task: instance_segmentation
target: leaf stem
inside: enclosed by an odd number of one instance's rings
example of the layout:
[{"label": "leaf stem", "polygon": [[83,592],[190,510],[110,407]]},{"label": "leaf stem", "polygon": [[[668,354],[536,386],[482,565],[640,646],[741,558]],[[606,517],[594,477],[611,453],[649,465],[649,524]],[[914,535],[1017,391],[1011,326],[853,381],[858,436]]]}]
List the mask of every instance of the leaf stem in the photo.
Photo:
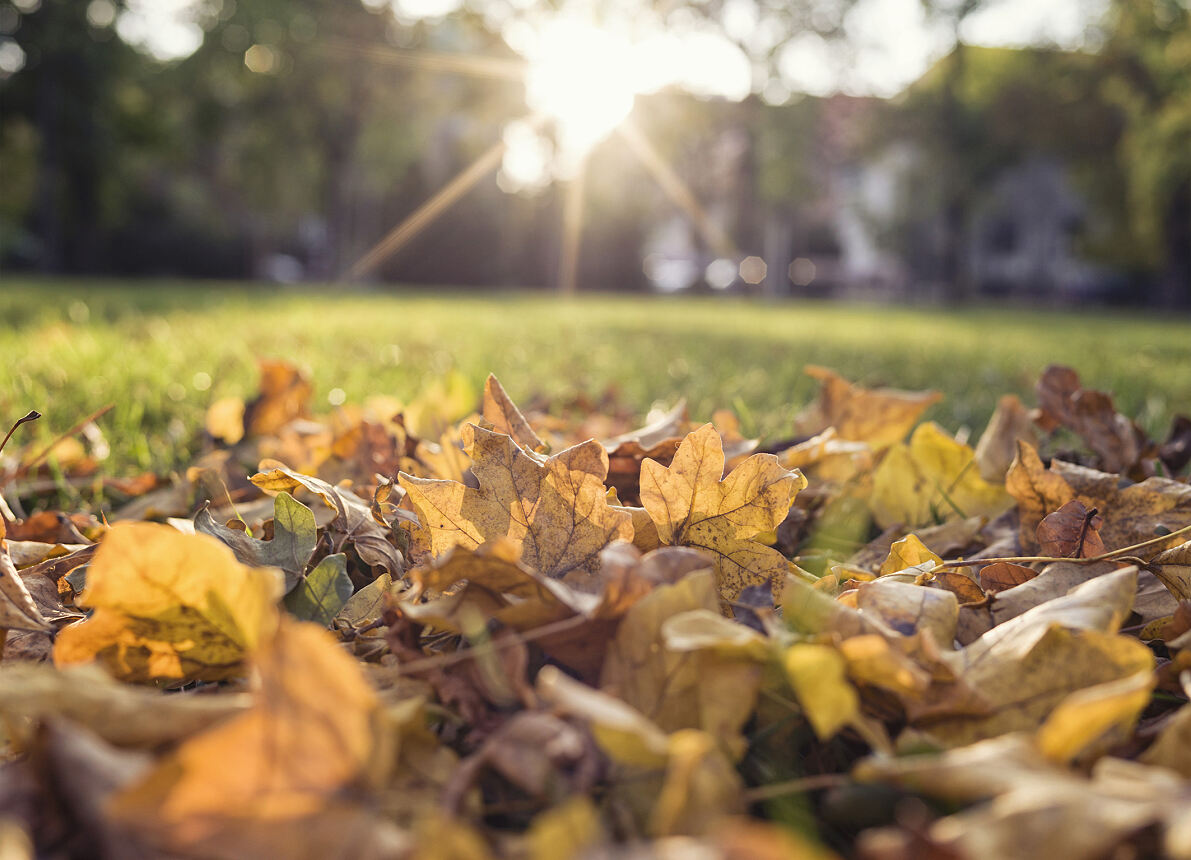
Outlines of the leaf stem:
[{"label": "leaf stem", "polygon": [[746,790],[743,795],[746,804],[754,803],[788,795],[841,786],[847,784],[850,778],[847,774],[818,774],[765,785]]},{"label": "leaf stem", "polygon": [[1191,524],[1164,535],[1106,552],[1096,556],[1083,558],[1071,558],[1040,556],[1027,556],[969,559],[954,559],[944,560],[933,568],[930,572],[952,568],[999,563],[1008,563],[1021,564],[1038,562],[1043,563],[1069,562],[1079,564],[1088,564],[1106,561],[1120,560],[1133,554],[1135,551],[1166,542],[1173,538],[1191,533]]},{"label": "leaf stem", "polygon": [[2,451],[18,427],[25,423],[34,421],[43,416],[37,410],[32,410],[14,423],[2,441],[0,441],[0,453]]}]

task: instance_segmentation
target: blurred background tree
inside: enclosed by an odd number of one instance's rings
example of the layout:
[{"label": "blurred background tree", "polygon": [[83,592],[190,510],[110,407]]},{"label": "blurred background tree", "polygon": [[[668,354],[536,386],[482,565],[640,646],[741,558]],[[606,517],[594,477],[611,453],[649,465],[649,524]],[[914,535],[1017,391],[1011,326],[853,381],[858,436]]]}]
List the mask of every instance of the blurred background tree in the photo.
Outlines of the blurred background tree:
[{"label": "blurred background tree", "polygon": [[[919,0],[935,63],[907,86],[857,82],[855,61],[867,38],[898,23],[881,17],[900,0],[709,0],[639,5],[610,2],[596,8],[595,21],[675,39],[686,33],[700,49],[680,85],[638,96],[630,122],[672,179],[668,193],[628,136],[613,134],[594,149],[587,164],[578,281],[594,288],[723,288],[799,294],[967,299],[993,294],[1047,301],[1100,298],[1191,302],[1191,21],[1186,0],[1104,0],[1105,15],[1089,20],[1082,51],[1045,45],[996,48],[971,43],[972,24],[996,13],[1006,0]],[[168,56],[127,23],[144,18],[147,0],[0,0],[0,264],[6,271],[334,280],[385,234],[500,140],[510,141],[528,110],[525,85],[511,70],[525,67],[524,36],[575,5],[476,0],[197,0],[183,5],[190,47]],[[512,176],[509,162],[421,232],[409,249],[380,261],[373,277],[395,282],[485,285],[555,284],[570,180],[556,175],[557,127],[529,141],[543,149],[538,179]],[[694,213],[673,195],[675,184],[700,208]]]}]

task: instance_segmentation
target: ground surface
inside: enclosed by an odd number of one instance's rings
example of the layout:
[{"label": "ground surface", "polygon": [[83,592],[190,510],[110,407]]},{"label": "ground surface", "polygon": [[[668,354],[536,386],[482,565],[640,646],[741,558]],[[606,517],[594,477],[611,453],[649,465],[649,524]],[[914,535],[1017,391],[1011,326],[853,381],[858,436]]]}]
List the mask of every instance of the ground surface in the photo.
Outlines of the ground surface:
[{"label": "ground surface", "polygon": [[1076,367],[1085,386],[1114,392],[1118,407],[1161,438],[1173,413],[1191,411],[1191,321],[1119,312],[1058,312],[985,308],[959,311],[791,302],[596,296],[564,301],[539,293],[464,293],[405,290],[365,293],[334,287],[295,289],[242,285],[9,280],[0,291],[0,414],[5,424],[34,407],[47,416],[34,427],[46,440],[108,403],[115,406],[100,422],[112,448],[108,472],[169,468],[188,461],[205,408],[215,397],[251,395],[257,388],[257,357],[282,357],[308,367],[315,381],[317,404],[339,388],[349,403],[377,393],[410,399],[453,368],[478,386],[492,370],[519,402],[617,387],[622,401],[643,414],[654,403],[686,397],[697,420],[722,407],[738,412],[745,432],[771,438],[788,435],[792,412],[811,398],[816,384],[801,372],[806,363],[826,364],[861,384],[941,389],[947,398],[927,415],[954,431],[967,424],[978,435],[1000,394],[1019,393],[1032,404],[1032,385],[1048,362]]}]

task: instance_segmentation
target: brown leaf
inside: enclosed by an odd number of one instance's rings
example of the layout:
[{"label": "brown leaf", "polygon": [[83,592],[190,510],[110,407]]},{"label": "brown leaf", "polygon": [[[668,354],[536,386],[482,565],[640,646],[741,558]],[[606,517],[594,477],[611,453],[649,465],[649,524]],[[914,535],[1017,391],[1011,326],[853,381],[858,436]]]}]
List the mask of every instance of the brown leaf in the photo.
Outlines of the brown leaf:
[{"label": "brown leaf", "polygon": [[720,436],[709,423],[688,435],[668,468],[648,459],[642,463],[641,484],[642,503],[657,526],[662,543],[706,549],[713,556],[719,577],[719,591],[725,600],[735,600],[748,585],[769,585],[779,591],[789,564],[779,552],[755,540],[758,535],[774,531],[785,517],[796,493],[807,485],[800,472],[784,470],[774,455],[754,454],[722,480],[725,460]]},{"label": "brown leaf", "polygon": [[1138,461],[1141,451],[1138,439],[1140,434],[1126,417],[1116,412],[1111,397],[1105,393],[1082,388],[1077,373],[1069,367],[1053,365],[1045,370],[1037,385],[1036,390],[1044,418],[1043,426],[1060,424],[1077,433],[1100,458],[1103,468],[1110,472],[1125,472]]},{"label": "brown leaf", "polygon": [[[1021,525],[1020,538],[1024,549],[1029,553],[1037,549],[1036,529],[1044,516],[1076,498],[1088,507],[1097,509],[1106,522],[1099,532],[1105,546],[1110,551],[1151,539],[1191,524],[1191,485],[1168,479],[1153,477],[1136,484],[1124,483],[1119,475],[1101,472],[1056,460],[1046,469],[1033,447],[1019,441],[1018,456],[1006,480],[1006,487],[1018,502]],[[1152,546],[1144,551],[1143,558],[1180,541],[1173,537],[1169,543]]]},{"label": "brown leaf", "polygon": [[503,387],[494,375],[490,374],[486,380],[483,396],[483,416],[492,426],[495,431],[509,436],[525,451],[533,453],[544,453],[550,449],[536,434],[520,411],[508,396]]},{"label": "brown leaf", "polygon": [[1191,418],[1185,415],[1176,415],[1167,439],[1161,446],[1158,455],[1171,474],[1176,474],[1191,462]]},{"label": "brown leaf", "polygon": [[1006,395],[1000,399],[990,420],[975,449],[975,459],[981,476],[984,480],[995,483],[1002,483],[1017,453],[1017,442],[1021,440],[1036,447],[1037,437],[1029,412],[1016,395]]},{"label": "brown leaf", "polygon": [[0,542],[0,630],[17,630],[47,632],[52,628],[40,612],[11,559],[4,544]]},{"label": "brown leaf", "polygon": [[1047,515],[1037,527],[1037,537],[1041,554],[1046,556],[1062,558],[1090,558],[1101,555],[1106,551],[1098,531],[1104,522],[1095,509],[1090,510],[1080,500],[1072,500],[1056,511]]},{"label": "brown leaf", "polygon": [[243,421],[246,435],[266,436],[272,435],[295,419],[306,414],[313,387],[307,375],[296,366],[282,360],[262,360],[259,364],[261,377],[259,395],[245,407]]},{"label": "brown leaf", "polygon": [[814,435],[834,426],[841,439],[866,442],[876,449],[884,448],[902,440],[927,408],[943,398],[938,391],[911,392],[888,389],[863,389],[850,383],[830,369],[817,366],[807,366],[804,371],[821,382],[818,399],[795,418],[795,426],[800,434]]},{"label": "brown leaf", "polygon": [[251,697],[241,694],[205,695],[189,692],[164,696],[159,693],[117,682],[97,666],[74,666],[59,670],[47,665],[15,664],[0,667],[0,713],[6,717],[39,721],[51,718],[62,718],[85,727],[115,746],[153,749],[179,741],[239,712],[248,706]]},{"label": "brown leaf", "polygon": [[1007,562],[997,562],[980,568],[979,576],[980,586],[987,593],[994,594],[1008,590],[1024,583],[1038,576],[1038,571],[1023,565]]},{"label": "brown leaf", "polygon": [[1191,600],[1191,540],[1157,554],[1147,562],[1146,566],[1163,584],[1178,601]]},{"label": "brown leaf", "polygon": [[544,575],[560,578],[568,574],[591,575],[598,567],[598,554],[610,541],[632,539],[630,515],[609,508],[603,482],[607,472],[607,453],[595,440],[572,447],[541,462],[527,455],[510,437],[467,424],[462,431],[466,450],[473,461],[473,471],[480,484],[479,489],[448,481],[415,478],[403,473],[398,478],[431,536],[433,553],[440,554],[453,546],[476,547],[487,540],[504,536],[521,544],[521,561]]}]

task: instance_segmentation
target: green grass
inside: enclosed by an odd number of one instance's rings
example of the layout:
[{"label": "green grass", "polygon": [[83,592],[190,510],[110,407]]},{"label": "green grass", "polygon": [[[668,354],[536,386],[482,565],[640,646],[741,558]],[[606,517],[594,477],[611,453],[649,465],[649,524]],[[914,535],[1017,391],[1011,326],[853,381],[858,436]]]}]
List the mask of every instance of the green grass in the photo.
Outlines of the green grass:
[{"label": "green grass", "polygon": [[732,408],[741,415],[745,431],[771,438],[789,435],[791,416],[814,395],[815,384],[801,372],[806,363],[824,364],[863,384],[941,389],[947,398],[928,415],[953,431],[965,425],[978,435],[1001,393],[1018,393],[1031,404],[1033,383],[1048,362],[1073,365],[1088,386],[1113,392],[1119,408],[1162,436],[1174,412],[1191,412],[1191,320],[1139,314],[983,309],[951,311],[800,302],[764,303],[731,299],[594,296],[561,301],[548,294],[409,291],[359,292],[337,287],[298,290],[262,286],[9,280],[0,291],[0,423],[7,424],[34,407],[47,417],[20,432],[17,443],[50,438],[107,403],[115,406],[101,421],[112,450],[108,473],[174,469],[192,456],[205,408],[215,397],[254,393],[257,357],[284,357],[307,367],[315,380],[317,409],[327,409],[328,391],[340,387],[350,402],[378,393],[408,399],[453,367],[479,385],[492,370],[518,402],[539,394],[554,398],[616,385],[623,401],[642,414],[653,404],[687,398],[693,418],[707,418],[715,408]]}]

